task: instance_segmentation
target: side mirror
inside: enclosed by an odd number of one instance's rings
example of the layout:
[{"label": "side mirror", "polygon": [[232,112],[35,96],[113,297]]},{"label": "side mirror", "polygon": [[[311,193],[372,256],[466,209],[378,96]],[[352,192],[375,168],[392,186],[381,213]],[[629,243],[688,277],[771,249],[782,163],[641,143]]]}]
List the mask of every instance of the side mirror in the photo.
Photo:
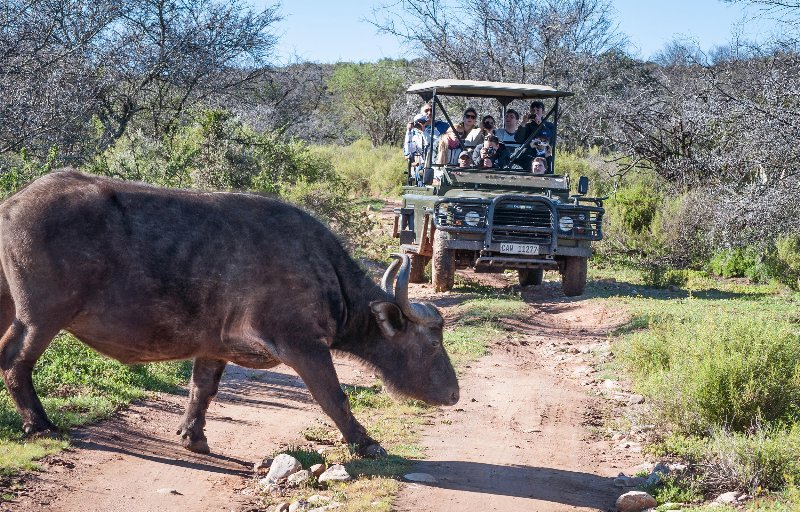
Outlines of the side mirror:
[{"label": "side mirror", "polygon": [[578,181],[577,188],[577,193],[580,195],[584,195],[588,193],[589,183],[589,179],[585,176],[581,176]]}]

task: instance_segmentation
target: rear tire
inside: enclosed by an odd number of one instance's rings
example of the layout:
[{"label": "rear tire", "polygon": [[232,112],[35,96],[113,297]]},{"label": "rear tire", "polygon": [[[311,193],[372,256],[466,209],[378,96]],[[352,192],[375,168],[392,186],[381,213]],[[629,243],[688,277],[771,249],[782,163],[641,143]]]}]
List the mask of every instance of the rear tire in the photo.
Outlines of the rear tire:
[{"label": "rear tire", "polygon": [[414,283],[422,283],[426,282],[425,269],[430,258],[419,254],[411,253],[410,258],[411,266],[409,278],[409,282]]},{"label": "rear tire", "polygon": [[432,264],[432,282],[435,292],[442,292],[451,290],[454,284],[455,262],[455,251],[444,247],[445,240],[443,232],[437,230],[434,236]]},{"label": "rear tire", "polygon": [[567,296],[578,296],[583,294],[586,285],[587,273],[587,266],[588,258],[574,256],[565,258],[562,270],[562,287],[563,293]]},{"label": "rear tire", "polygon": [[544,269],[540,268],[536,268],[532,269],[519,269],[518,272],[519,283],[521,286],[538,285],[542,284],[543,279]]}]

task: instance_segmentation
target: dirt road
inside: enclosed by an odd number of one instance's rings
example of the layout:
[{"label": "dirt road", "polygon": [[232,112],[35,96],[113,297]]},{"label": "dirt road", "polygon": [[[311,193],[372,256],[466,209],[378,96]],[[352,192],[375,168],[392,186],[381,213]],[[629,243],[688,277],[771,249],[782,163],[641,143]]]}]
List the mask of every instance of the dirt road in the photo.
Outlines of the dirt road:
[{"label": "dirt road", "polygon": [[[607,332],[623,320],[620,314],[588,301],[563,299],[557,282],[522,290],[530,315],[529,321],[508,321],[507,328],[515,333],[513,340],[496,340],[489,355],[469,366],[461,377],[462,400],[455,408],[443,409],[423,437],[429,456],[414,469],[435,476],[436,484],[404,483],[394,508],[400,511],[479,511],[492,510],[515,511],[610,510],[621,490],[613,486],[613,477],[639,463],[639,454],[621,451],[596,435],[592,426],[608,404],[593,394],[598,388],[590,363],[607,342]],[[167,395],[132,407],[108,421],[73,432],[74,449],[42,460],[43,471],[26,476],[21,490],[7,490],[17,497],[0,505],[3,511],[167,511],[253,510],[254,498],[247,493],[253,462],[288,444],[303,445],[301,431],[323,415],[300,380],[287,367],[274,371],[253,371],[231,366],[224,375],[220,393],[209,409],[207,434],[213,455],[195,455],[180,448],[176,432],[186,397]],[[434,296],[426,285],[412,285],[412,295],[436,301],[447,317],[467,296],[456,293]],[[371,383],[370,376],[348,362],[336,364],[343,383]],[[494,285],[505,285],[504,276],[484,275]]]}]

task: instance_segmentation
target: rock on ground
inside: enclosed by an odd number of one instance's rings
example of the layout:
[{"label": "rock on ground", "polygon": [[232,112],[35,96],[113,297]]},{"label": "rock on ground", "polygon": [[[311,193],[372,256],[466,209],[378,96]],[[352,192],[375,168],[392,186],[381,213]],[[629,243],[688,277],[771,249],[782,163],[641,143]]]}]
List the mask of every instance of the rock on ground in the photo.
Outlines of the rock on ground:
[{"label": "rock on ground", "polygon": [[302,469],[301,465],[293,456],[283,453],[276,456],[265,479],[262,479],[261,483],[278,483],[284,480],[292,474]]},{"label": "rock on ground", "polygon": [[620,512],[640,512],[657,506],[657,502],[652,496],[645,492],[639,491],[631,491],[620,496],[616,502],[616,506]]},{"label": "rock on ground", "polygon": [[336,464],[332,466],[319,476],[319,482],[336,481],[347,481],[351,479],[351,476],[347,472],[344,466]]}]

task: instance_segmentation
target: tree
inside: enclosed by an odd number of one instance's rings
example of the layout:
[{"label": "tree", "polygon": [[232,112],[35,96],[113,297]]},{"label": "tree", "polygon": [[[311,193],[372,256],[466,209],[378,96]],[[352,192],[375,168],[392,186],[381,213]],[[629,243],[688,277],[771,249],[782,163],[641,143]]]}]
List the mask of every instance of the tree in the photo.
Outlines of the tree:
[{"label": "tree", "polygon": [[[46,154],[51,146],[58,145],[63,158],[85,159],[86,154],[109,146],[125,132],[132,121],[141,120],[140,127],[158,137],[173,131],[185,111],[202,102],[216,101],[257,81],[268,71],[268,58],[276,40],[269,30],[279,18],[276,5],[256,14],[240,0],[29,0],[6,2],[0,12],[0,148],[0,154],[25,148],[40,155]],[[98,119],[99,136],[92,133],[91,117]]]},{"label": "tree", "polygon": [[99,69],[105,79],[105,86],[98,97],[101,105],[98,115],[103,127],[102,145],[108,145],[123,134],[134,117],[146,118],[150,131],[157,136],[167,133],[174,128],[184,112],[194,105],[229,93],[259,79],[266,71],[267,59],[277,39],[268,31],[280,18],[275,5],[255,14],[239,0],[216,1],[212,0],[127,0],[113,28],[103,34],[103,50],[99,54]]},{"label": "tree", "polygon": [[392,34],[415,50],[422,59],[429,61],[430,78],[448,78],[546,84],[576,93],[567,103],[563,111],[568,121],[560,133],[561,147],[574,147],[602,143],[604,139],[595,127],[603,122],[606,101],[617,86],[619,75],[632,61],[624,55],[626,40],[614,24],[610,3],[606,0],[500,0],[489,2],[478,0],[404,0],[374,11],[372,23],[382,32]]},{"label": "tree", "polygon": [[0,120],[0,154],[19,151],[24,147],[36,154],[45,155],[53,145],[60,145],[63,151],[69,151],[85,131],[86,122],[98,105],[96,100],[101,83],[96,74],[93,59],[96,41],[102,32],[106,31],[119,13],[115,2],[90,0],[61,2],[50,0],[32,0],[25,2],[5,2],[0,12]]},{"label": "tree", "polygon": [[385,144],[398,144],[402,139],[402,130],[404,125],[403,110],[405,103],[403,96],[406,84],[405,73],[408,63],[404,61],[382,60],[377,63],[364,63],[358,64],[348,63],[338,64],[328,80],[328,86],[335,97],[336,106],[340,109],[341,116],[350,128],[355,131],[364,130],[374,146]]}]

